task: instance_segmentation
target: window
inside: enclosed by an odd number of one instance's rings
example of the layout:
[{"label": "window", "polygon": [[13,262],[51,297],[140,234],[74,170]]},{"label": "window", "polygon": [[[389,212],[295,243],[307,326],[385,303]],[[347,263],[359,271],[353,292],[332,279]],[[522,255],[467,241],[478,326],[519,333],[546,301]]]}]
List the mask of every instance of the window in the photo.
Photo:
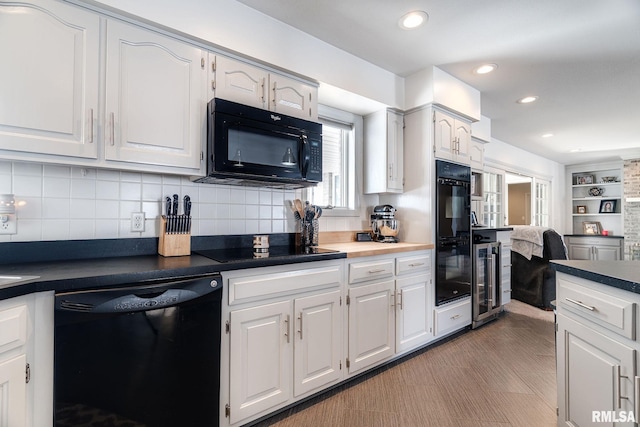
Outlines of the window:
[{"label": "window", "polygon": [[306,199],[324,209],[323,214],[336,215],[355,215],[357,208],[355,169],[356,159],[356,142],[358,123],[362,118],[347,112],[326,107],[321,108],[320,121],[323,125],[323,178],[321,183],[314,187],[309,187],[306,191]]},{"label": "window", "polygon": [[483,220],[480,222],[490,227],[502,227],[504,224],[504,217],[505,213],[503,209],[503,174],[496,171],[485,170],[483,174],[483,184],[482,184],[484,200],[484,205]]},{"label": "window", "polygon": [[550,182],[542,179],[535,179],[535,202],[534,221],[534,225],[538,226],[549,227],[550,221],[550,210],[549,206],[550,192]]}]

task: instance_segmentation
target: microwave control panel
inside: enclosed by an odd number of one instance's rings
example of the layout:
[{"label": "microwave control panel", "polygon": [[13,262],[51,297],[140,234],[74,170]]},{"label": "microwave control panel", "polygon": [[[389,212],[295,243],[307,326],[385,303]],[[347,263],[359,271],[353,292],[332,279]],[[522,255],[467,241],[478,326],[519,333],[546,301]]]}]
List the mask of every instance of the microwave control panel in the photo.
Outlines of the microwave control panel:
[{"label": "microwave control panel", "polygon": [[309,144],[310,146],[310,160],[309,167],[306,178],[310,181],[322,181],[322,149],[321,142],[312,140]]}]

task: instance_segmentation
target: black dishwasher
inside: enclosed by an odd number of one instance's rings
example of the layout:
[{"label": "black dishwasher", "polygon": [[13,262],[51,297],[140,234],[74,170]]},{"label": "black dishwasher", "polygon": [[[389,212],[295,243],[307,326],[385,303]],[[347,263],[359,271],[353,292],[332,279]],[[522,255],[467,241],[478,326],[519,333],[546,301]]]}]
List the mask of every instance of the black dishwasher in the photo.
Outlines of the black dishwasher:
[{"label": "black dishwasher", "polygon": [[220,335],[222,282],[220,275],[203,276],[157,280],[115,288],[86,290],[55,294],[55,427],[102,426],[155,427],[196,426],[219,426]]}]

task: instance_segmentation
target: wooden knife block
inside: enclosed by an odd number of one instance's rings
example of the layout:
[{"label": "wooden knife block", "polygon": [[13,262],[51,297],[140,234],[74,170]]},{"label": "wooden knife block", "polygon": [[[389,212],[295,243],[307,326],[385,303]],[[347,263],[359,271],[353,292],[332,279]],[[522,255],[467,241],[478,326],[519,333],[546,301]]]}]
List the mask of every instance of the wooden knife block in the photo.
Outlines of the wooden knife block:
[{"label": "wooden knife block", "polygon": [[166,233],[166,219],[163,215],[161,218],[159,242],[158,245],[158,253],[163,256],[167,257],[176,256],[184,256],[192,254],[190,246],[191,240],[191,233]]}]

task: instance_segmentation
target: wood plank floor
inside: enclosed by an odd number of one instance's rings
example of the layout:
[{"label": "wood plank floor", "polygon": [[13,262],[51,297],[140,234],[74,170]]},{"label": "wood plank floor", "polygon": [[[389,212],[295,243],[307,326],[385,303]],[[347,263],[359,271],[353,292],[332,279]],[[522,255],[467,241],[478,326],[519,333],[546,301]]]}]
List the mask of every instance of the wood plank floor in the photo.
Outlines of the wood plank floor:
[{"label": "wood plank floor", "polygon": [[508,427],[512,426],[539,427],[556,425],[556,396],[554,326],[552,312],[544,312],[515,301],[512,310],[504,313],[499,319],[420,353],[392,366],[383,368],[351,384],[344,385],[255,425],[261,426],[292,427],[338,426],[361,427],[387,427],[391,426],[412,427],[436,426],[441,427]]}]

